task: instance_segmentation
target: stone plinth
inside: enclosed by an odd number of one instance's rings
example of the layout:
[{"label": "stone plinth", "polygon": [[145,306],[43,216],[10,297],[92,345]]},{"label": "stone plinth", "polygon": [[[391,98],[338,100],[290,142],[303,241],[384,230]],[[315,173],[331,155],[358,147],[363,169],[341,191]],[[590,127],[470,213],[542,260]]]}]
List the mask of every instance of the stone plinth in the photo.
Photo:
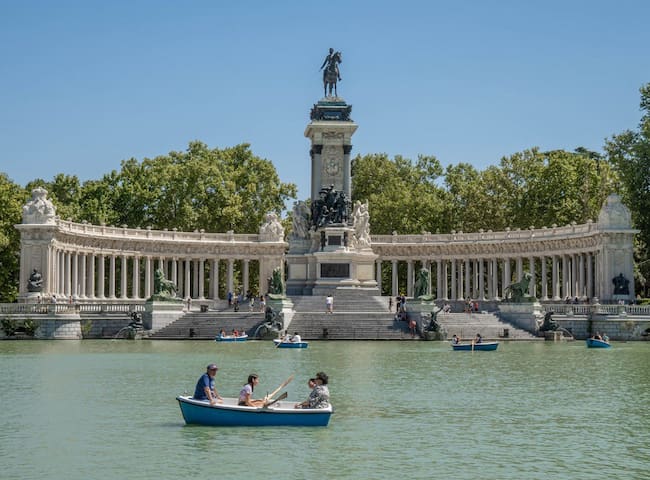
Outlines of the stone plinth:
[{"label": "stone plinth", "polygon": [[504,303],[500,304],[499,309],[500,315],[503,320],[529,332],[534,332],[538,331],[539,326],[543,320],[542,306],[538,301],[525,303]]},{"label": "stone plinth", "polygon": [[182,299],[172,299],[174,300],[164,301],[148,300],[145,304],[145,311],[142,316],[144,328],[148,330],[158,330],[168,325],[184,315]]}]

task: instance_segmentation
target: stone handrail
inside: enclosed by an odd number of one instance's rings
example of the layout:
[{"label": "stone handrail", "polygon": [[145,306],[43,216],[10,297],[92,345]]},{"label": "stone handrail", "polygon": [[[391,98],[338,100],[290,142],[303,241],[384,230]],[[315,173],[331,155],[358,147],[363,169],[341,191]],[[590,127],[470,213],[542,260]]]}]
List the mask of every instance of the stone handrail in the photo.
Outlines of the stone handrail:
[{"label": "stone handrail", "polygon": [[564,227],[544,227],[537,229],[517,230],[508,230],[495,232],[491,231],[483,231],[467,233],[460,232],[456,232],[449,234],[432,234],[428,233],[412,235],[401,235],[397,234],[389,235],[371,235],[372,244],[416,244],[462,242],[523,240],[538,239],[546,239],[559,238],[573,236],[583,236],[588,233],[593,233],[599,231],[598,224],[591,222],[583,224],[568,225]]},{"label": "stone handrail", "polygon": [[133,311],[142,312],[146,309],[142,303],[123,303],[115,304],[103,303],[97,304],[61,303],[57,304],[49,303],[0,303],[0,314],[21,314],[25,315],[32,314],[51,314],[74,313],[98,314],[111,313],[123,313],[127,314]]},{"label": "stone handrail", "polygon": [[59,219],[57,223],[60,231],[75,234],[94,235],[104,237],[127,238],[131,240],[136,239],[159,240],[190,241],[229,242],[260,242],[260,238],[259,234],[236,234],[231,231],[224,233],[208,233],[204,231],[187,232],[171,230],[156,230],[149,228],[144,229],[138,228],[117,227],[102,225],[95,225],[87,223],[78,223]]},{"label": "stone handrail", "polygon": [[552,311],[557,314],[562,315],[570,314],[585,315],[595,311],[600,314],[617,315],[624,313],[631,315],[650,315],[650,305],[630,305],[608,304],[552,304],[546,303],[542,305],[545,312]]}]

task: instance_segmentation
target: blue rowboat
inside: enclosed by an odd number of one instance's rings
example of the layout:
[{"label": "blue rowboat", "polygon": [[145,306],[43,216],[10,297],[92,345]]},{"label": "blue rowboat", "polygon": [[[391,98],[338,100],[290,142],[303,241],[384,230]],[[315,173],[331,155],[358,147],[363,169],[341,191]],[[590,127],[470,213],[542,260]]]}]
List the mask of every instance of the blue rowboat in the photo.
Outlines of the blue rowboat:
[{"label": "blue rowboat", "polygon": [[593,338],[589,338],[587,339],[586,340],[586,344],[588,348],[610,348],[611,344],[603,340],[601,340]]},{"label": "blue rowboat", "polygon": [[279,339],[274,339],[273,341],[275,346],[278,348],[308,348],[308,342],[286,342]]},{"label": "blue rowboat", "polygon": [[224,398],[222,403],[211,406],[207,400],[196,400],[189,396],[178,396],[177,398],[185,423],[212,426],[327,426],[333,410],[330,404],[327,408],[309,409],[311,408],[294,409],[294,402],[286,401],[280,401],[268,407],[258,407],[238,406],[238,398]]},{"label": "blue rowboat", "polygon": [[470,351],[474,350],[483,351],[493,351],[497,350],[498,342],[481,342],[483,343],[469,344],[452,344],[453,351]]},{"label": "blue rowboat", "polygon": [[230,335],[225,336],[219,335],[215,337],[215,341],[220,342],[243,342],[247,340],[248,339],[248,335],[247,334],[243,334],[243,335],[236,336]]}]

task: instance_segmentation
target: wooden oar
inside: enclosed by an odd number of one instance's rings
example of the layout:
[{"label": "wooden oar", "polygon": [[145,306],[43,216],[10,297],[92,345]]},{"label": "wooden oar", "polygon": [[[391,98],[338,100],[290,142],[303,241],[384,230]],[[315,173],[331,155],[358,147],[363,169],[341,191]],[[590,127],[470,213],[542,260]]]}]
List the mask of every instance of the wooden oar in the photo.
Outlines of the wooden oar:
[{"label": "wooden oar", "polygon": [[282,394],[275,399],[264,405],[265,408],[270,406],[281,400],[283,400],[287,398],[288,394],[287,392],[283,392]]},{"label": "wooden oar", "polygon": [[279,387],[272,392],[273,393],[268,394],[266,398],[270,400],[270,399],[282,389],[288,385],[293,379],[295,374],[291,374]]}]

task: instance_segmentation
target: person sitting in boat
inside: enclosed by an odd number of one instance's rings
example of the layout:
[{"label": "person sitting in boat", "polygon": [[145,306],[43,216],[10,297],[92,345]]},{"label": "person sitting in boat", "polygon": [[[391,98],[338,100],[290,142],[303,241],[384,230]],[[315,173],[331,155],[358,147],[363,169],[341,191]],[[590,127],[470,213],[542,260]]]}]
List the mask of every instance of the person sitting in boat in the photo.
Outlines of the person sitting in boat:
[{"label": "person sitting in boat", "polygon": [[327,408],[329,405],[329,401],[328,376],[323,372],[318,372],[314,378],[316,385],[312,390],[307,401],[308,403],[307,408]]},{"label": "person sitting in boat", "polygon": [[460,339],[455,333],[452,337],[452,344],[458,344],[460,343]]},{"label": "person sitting in boat", "polygon": [[224,337],[227,336],[226,331],[222,328],[220,331],[220,337]]},{"label": "person sitting in boat", "polygon": [[233,337],[238,337],[239,335],[239,331],[237,329],[233,329],[232,334]]},{"label": "person sitting in boat", "polygon": [[252,395],[255,387],[259,382],[259,377],[255,374],[250,374],[248,377],[248,381],[243,387],[240,392],[239,396],[238,405],[243,406],[257,407],[261,407],[265,405],[265,399],[252,399]]},{"label": "person sitting in boat", "polygon": [[[299,408],[308,408],[309,406],[309,399],[302,402],[298,403],[294,405],[294,408],[298,409]],[[310,390],[314,389],[316,385],[316,378],[310,378],[308,381],[308,386]]]},{"label": "person sitting in boat", "polygon": [[206,371],[199,379],[196,385],[193,398],[197,400],[209,400],[210,405],[213,405],[223,400],[216,390],[214,379],[218,370],[217,364],[212,363],[207,366]]},{"label": "person sitting in boat", "polygon": [[283,337],[282,338],[282,342],[285,343],[291,342],[291,338],[292,338],[288,331],[289,330],[285,330],[285,333]]},{"label": "person sitting in boat", "polygon": [[599,332],[596,332],[594,336],[591,338],[598,340],[602,340],[602,338]]},{"label": "person sitting in boat", "polygon": [[603,332],[602,339],[605,342],[609,342],[609,338],[607,334]]},{"label": "person sitting in boat", "polygon": [[294,335],[290,338],[291,343],[301,343],[301,336],[297,333],[299,332],[294,332]]},{"label": "person sitting in boat", "polygon": [[482,337],[478,332],[474,341],[475,344],[479,344],[482,343]]}]

